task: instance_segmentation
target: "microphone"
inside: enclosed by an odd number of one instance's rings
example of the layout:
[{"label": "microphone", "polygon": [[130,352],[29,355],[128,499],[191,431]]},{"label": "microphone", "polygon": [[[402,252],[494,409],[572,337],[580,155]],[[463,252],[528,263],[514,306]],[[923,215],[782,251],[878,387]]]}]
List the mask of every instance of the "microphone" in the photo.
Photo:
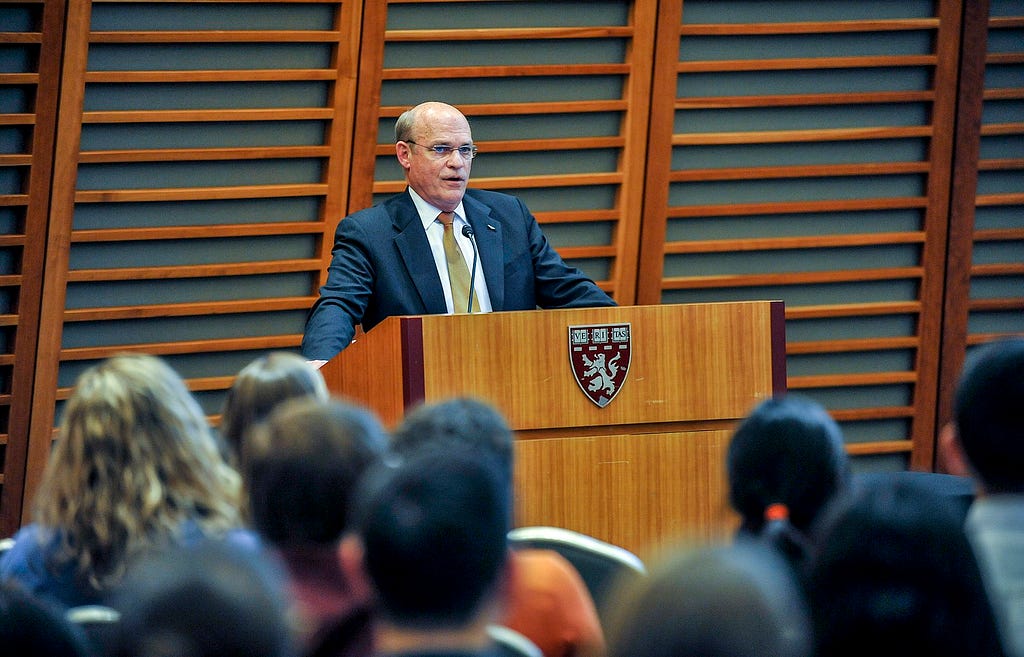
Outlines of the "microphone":
[{"label": "microphone", "polygon": [[467,223],[463,225],[461,232],[464,236],[469,239],[472,245],[474,254],[471,271],[470,287],[468,301],[467,313],[472,313],[472,309],[475,290],[475,280],[478,257],[478,250],[474,239],[475,233],[472,227]]}]

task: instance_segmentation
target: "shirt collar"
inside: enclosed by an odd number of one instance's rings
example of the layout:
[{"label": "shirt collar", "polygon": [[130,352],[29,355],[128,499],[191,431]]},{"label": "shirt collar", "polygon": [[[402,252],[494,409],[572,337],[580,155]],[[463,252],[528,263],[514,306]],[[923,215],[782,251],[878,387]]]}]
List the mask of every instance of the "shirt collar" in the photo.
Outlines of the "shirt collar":
[{"label": "shirt collar", "polygon": [[[430,204],[415,192],[412,187],[407,187],[408,191],[419,214],[423,226],[425,231],[436,219],[441,210]],[[456,224],[460,219],[465,222],[465,215],[462,200],[454,210]]]}]

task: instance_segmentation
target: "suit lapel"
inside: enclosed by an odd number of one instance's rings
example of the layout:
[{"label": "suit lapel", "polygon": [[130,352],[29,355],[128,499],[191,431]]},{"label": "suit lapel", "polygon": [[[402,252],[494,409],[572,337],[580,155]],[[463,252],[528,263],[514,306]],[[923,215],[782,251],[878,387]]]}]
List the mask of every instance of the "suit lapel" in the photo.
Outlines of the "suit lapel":
[{"label": "suit lapel", "polygon": [[504,262],[502,224],[491,218],[491,208],[467,195],[462,198],[467,220],[473,228],[483,271],[493,311],[501,311],[504,307]]},{"label": "suit lapel", "polygon": [[389,204],[388,210],[395,232],[394,241],[409,279],[418,294],[427,314],[443,314],[447,312],[443,291],[437,273],[430,246],[423,229],[419,215],[409,195],[406,192],[397,196],[395,204]]}]

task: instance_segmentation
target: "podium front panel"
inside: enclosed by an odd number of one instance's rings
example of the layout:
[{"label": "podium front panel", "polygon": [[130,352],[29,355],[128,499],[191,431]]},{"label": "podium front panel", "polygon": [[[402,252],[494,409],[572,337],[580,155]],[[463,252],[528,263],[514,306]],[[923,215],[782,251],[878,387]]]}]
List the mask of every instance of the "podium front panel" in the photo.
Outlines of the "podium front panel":
[{"label": "podium front panel", "polygon": [[[765,302],[644,306],[500,313],[468,316],[422,316],[422,390],[426,400],[469,394],[489,400],[505,413],[516,430],[559,429],[651,423],[733,420],[744,416],[757,401],[771,395],[777,386],[777,362],[773,362],[773,303]],[[617,393],[603,408],[589,399],[575,373],[569,358],[569,327],[613,325],[628,324],[630,337],[628,372]]]}]

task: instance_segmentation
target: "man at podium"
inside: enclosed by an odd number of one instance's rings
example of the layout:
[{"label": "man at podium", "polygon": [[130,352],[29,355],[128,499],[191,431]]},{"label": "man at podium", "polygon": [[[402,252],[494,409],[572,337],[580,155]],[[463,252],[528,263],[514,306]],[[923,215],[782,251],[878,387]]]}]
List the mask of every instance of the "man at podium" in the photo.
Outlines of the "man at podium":
[{"label": "man at podium", "polygon": [[403,113],[395,123],[396,156],[405,173],[407,189],[377,205],[345,217],[338,225],[327,280],[307,317],[301,352],[309,360],[328,360],[350,344],[356,323],[368,330],[389,316],[609,306],[616,303],[578,269],[568,266],[546,240],[534,216],[516,196],[467,188],[471,166],[477,152],[467,118],[455,107],[441,102],[425,102]]}]

